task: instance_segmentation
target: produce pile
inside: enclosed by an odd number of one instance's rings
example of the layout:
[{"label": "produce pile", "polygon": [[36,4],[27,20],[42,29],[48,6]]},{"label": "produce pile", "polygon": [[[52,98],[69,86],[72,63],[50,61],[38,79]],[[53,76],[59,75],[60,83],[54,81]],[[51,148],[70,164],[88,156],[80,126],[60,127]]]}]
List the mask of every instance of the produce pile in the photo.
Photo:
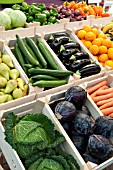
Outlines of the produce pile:
[{"label": "produce pile", "polygon": [[54,125],[50,119],[42,113],[32,114],[27,114],[21,117],[21,118],[17,116],[13,113],[11,111],[5,118],[5,133],[6,137],[5,138],[8,143],[12,146],[12,148],[16,150],[26,169],[26,170],[51,169],[49,168],[56,170],[80,170],[80,168],[74,157],[64,151],[58,148],[61,143],[62,145],[65,140],[64,136],[58,131],[56,130]]},{"label": "produce pile", "polygon": [[90,96],[99,108],[103,114],[103,115],[112,117],[113,119],[113,94],[112,92],[113,88],[111,87],[109,87],[107,80],[104,80],[100,82],[93,86],[89,88],[87,88],[87,91]]},{"label": "produce pile", "polygon": [[71,9],[74,10],[74,11],[79,13],[79,15],[84,16],[94,15],[96,19],[97,18],[108,17],[111,15],[108,13],[103,11],[103,10],[102,6],[97,6],[93,4],[92,5],[88,5],[87,6],[86,1],[82,1],[77,3],[75,1],[67,2],[67,1],[62,4],[65,6],[66,6]]},{"label": "produce pile", "polygon": [[24,79],[20,77],[20,72],[15,68],[12,60],[10,56],[6,54],[2,54],[2,52],[0,52],[0,104],[13,100],[26,96],[28,93],[28,85],[26,84]]},{"label": "produce pile", "polygon": [[30,5],[29,6],[26,2],[22,2],[21,6],[20,4],[16,4],[12,6],[12,9],[17,10],[21,10],[26,16],[28,24],[30,22],[40,22],[40,25],[48,25],[57,23],[57,19],[56,18],[58,14],[58,12],[55,8],[51,7],[52,8],[46,7],[46,6],[43,2],[42,4],[38,3],[33,3]]},{"label": "produce pile", "polygon": [[36,44],[34,40],[29,37],[27,37],[25,38],[26,42],[24,42],[17,34],[16,36],[17,42],[14,47],[14,54],[17,59],[22,67],[29,78],[33,86],[37,86],[43,88],[50,87],[48,88],[55,87],[66,84],[68,82],[66,78],[69,78],[70,75],[74,73],[71,71],[65,70],[61,70],[61,69],[55,62],[52,55],[41,39],[42,38],[37,37],[36,40]]},{"label": "produce pile", "polygon": [[67,69],[73,72],[78,75],[79,73],[80,77],[80,78],[84,78],[93,75],[98,74],[101,70],[100,66],[90,58],[89,54],[85,52],[82,52],[82,50],[80,44],[77,42],[73,42],[73,39],[72,41],[67,33],[53,33],[55,34],[51,34],[47,40],[46,40],[47,42],[55,53],[56,53],[58,57],[62,62]]},{"label": "produce pile", "polygon": [[84,159],[86,163],[90,161],[99,165],[105,161],[113,156],[113,145],[110,141],[110,138],[113,137],[112,129],[113,127],[113,118],[111,118],[107,116],[101,116],[99,117],[94,121],[91,116],[95,113],[91,113],[86,106],[85,103],[87,99],[87,93],[82,87],[78,86],[73,86],[67,90],[66,91],[64,97],[56,100],[49,103],[49,105],[57,118],[69,136],[73,143],[76,147]]},{"label": "produce pile", "polygon": [[103,26],[102,27],[101,29],[102,31],[107,37],[109,39],[112,41],[113,41],[113,21],[109,22],[105,25]]},{"label": "produce pile", "polygon": [[100,32],[99,31],[98,29],[93,27],[93,28],[88,25],[84,25],[82,29],[81,30],[77,30],[75,34],[77,35],[77,36],[81,41],[94,56],[100,63],[103,66],[107,66],[111,69],[113,69],[113,60],[112,62],[113,56],[113,42],[109,39],[108,39],[104,33]]}]

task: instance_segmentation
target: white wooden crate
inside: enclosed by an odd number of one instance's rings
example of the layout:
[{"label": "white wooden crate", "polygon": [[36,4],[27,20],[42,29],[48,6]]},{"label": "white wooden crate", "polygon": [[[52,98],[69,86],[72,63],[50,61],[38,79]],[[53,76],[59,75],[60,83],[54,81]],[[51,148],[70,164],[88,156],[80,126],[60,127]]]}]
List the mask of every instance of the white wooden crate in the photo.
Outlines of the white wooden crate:
[{"label": "white wooden crate", "polygon": [[[38,113],[42,112],[44,114],[49,118],[51,119],[54,124],[56,129],[61,133],[63,134],[65,138],[65,142],[63,143],[61,148],[65,150],[68,153],[74,156],[74,157],[77,161],[79,165],[81,170],[88,170],[88,168],[84,161],[75,147],[71,141],[67,134],[62,127],[57,119],[51,111],[50,107],[45,102],[45,101],[40,99],[40,100],[33,101],[14,108],[10,108],[6,110],[0,110],[1,120],[3,120],[4,116],[10,112],[12,112],[20,116],[23,115],[24,115],[27,113]],[[25,170],[24,166],[21,161],[16,151],[5,141],[4,128],[1,122],[0,123],[0,136],[1,134],[0,141],[0,146],[3,153],[11,169],[12,170]]]},{"label": "white wooden crate", "polygon": [[19,69],[20,77],[24,79],[25,83],[27,84],[29,89],[28,90],[28,95],[25,96],[21,98],[17,99],[1,104],[0,105],[0,109],[6,109],[10,107],[8,106],[12,107],[16,107],[14,106],[20,105],[27,102],[34,100],[35,100],[36,96],[35,90],[34,87],[31,86],[28,81],[23,70],[20,66],[15,58],[7,47],[8,46],[3,43],[5,42],[0,41],[0,51],[1,51],[5,54],[9,55],[12,59],[14,66],[18,71]]},{"label": "white wooden crate", "polygon": [[97,25],[101,27],[107,24],[113,20],[113,16],[112,15],[108,17],[98,18],[96,19],[92,19],[90,23],[90,26]]},{"label": "white wooden crate", "polygon": [[[86,164],[84,160],[82,159],[82,162],[84,165],[85,163],[88,167],[89,170],[105,170],[106,167],[107,169],[108,170],[112,170],[108,168],[111,164],[112,169],[113,168],[112,163],[113,165],[113,157],[111,157],[111,158],[107,160],[99,165],[96,164],[91,162],[87,162],[87,164]],[[93,119],[96,120],[99,116],[103,116],[103,115],[99,109],[97,108],[95,104],[92,100],[88,94],[87,95],[87,99],[85,103],[85,104],[89,110]],[[65,95],[66,90],[70,89],[69,88],[69,86],[65,86],[65,89],[62,91],[60,91],[56,93],[51,95],[51,94],[46,96],[45,99],[46,103],[48,104],[56,100],[64,97]],[[87,83],[87,86],[89,82],[86,82],[86,84],[80,84],[78,85],[84,88],[85,88]],[[95,83],[96,85],[96,82],[100,82],[98,81],[102,78],[96,80],[92,81],[94,80],[91,81],[93,85]],[[52,110],[51,111],[50,113],[54,116],[54,114]],[[79,159],[80,157],[82,158],[81,155],[80,154]],[[112,86],[113,84],[113,79],[112,81]],[[113,139],[111,141],[113,144]],[[110,77],[109,80],[110,82]],[[43,98],[42,99],[43,101]],[[73,143],[72,144],[73,146]]]}]

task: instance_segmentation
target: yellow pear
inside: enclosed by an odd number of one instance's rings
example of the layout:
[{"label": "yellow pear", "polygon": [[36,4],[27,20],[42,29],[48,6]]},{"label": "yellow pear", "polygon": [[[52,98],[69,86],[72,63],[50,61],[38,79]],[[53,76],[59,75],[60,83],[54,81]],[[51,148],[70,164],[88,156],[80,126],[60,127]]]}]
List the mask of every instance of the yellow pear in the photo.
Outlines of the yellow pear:
[{"label": "yellow pear", "polygon": [[0,96],[5,94],[4,93],[4,92],[0,92]]},{"label": "yellow pear", "polygon": [[9,67],[14,68],[14,63],[13,65],[12,59],[9,55],[5,54],[4,55],[3,53],[2,58],[3,63],[7,64]]},{"label": "yellow pear", "polygon": [[8,101],[6,102],[10,101],[14,100],[12,96],[13,95],[8,94],[7,96],[8,96],[6,101]]},{"label": "yellow pear", "polygon": [[9,72],[10,68],[4,63],[1,63],[0,66],[0,74],[8,80],[9,80]]},{"label": "yellow pear", "polygon": [[16,80],[19,76],[20,74],[18,70],[16,69],[12,69],[9,71],[9,75],[12,79]]},{"label": "yellow pear", "polygon": [[23,97],[22,96],[22,90],[19,88],[15,88],[12,93],[13,98],[16,99]]},{"label": "yellow pear", "polygon": [[7,83],[6,87],[4,91],[4,93],[9,93],[13,91],[17,86],[17,81],[15,80],[9,80]]},{"label": "yellow pear", "polygon": [[18,87],[22,89],[23,91],[24,89],[25,82],[23,78],[17,78],[17,83]]},{"label": "yellow pear", "polygon": [[22,96],[26,96],[28,93],[28,85],[26,85],[28,84],[24,85],[24,90],[22,92]]},{"label": "yellow pear", "polygon": [[0,77],[0,88],[4,88],[5,87],[7,83],[7,79],[4,77]]},{"label": "yellow pear", "polygon": [[0,104],[5,103],[7,99],[7,94],[3,94],[5,95],[1,95],[0,98]]}]

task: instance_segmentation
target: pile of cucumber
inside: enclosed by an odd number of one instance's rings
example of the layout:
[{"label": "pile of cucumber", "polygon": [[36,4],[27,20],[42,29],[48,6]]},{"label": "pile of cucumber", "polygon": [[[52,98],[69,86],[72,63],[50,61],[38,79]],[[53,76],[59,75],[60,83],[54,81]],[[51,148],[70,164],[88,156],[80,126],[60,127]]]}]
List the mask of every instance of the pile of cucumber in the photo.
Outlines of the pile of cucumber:
[{"label": "pile of cucumber", "polygon": [[65,70],[61,70],[57,64],[55,62],[52,55],[42,40],[38,36],[36,39],[36,43],[32,38],[28,37],[25,37],[25,41],[22,40],[19,36],[20,35],[16,35],[16,43],[14,47],[14,54],[16,58],[25,72],[29,78],[29,79],[33,86],[37,86],[43,88],[47,87],[52,88],[50,87],[55,87],[66,84],[67,82],[67,77],[73,74],[73,72],[71,71]]}]

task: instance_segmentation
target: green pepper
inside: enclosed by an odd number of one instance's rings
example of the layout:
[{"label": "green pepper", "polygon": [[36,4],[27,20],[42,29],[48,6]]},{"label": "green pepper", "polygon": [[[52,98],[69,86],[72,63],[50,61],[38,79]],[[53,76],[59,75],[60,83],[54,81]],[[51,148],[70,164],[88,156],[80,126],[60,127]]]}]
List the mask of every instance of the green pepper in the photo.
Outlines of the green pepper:
[{"label": "green pepper", "polygon": [[46,15],[41,13],[42,14],[36,14],[35,17],[35,21],[43,23],[44,22],[47,20]]},{"label": "green pepper", "polygon": [[41,26],[46,25],[48,25],[48,22],[46,21],[42,23]]},{"label": "green pepper", "polygon": [[41,13],[41,9],[33,5],[32,4],[29,8],[29,13],[28,11],[29,15],[34,15],[38,13]]},{"label": "green pepper", "polygon": [[37,6],[37,3],[32,3],[31,5]]},{"label": "green pepper", "polygon": [[34,17],[29,15],[28,14],[27,19],[28,24],[29,22],[33,22],[34,21]]},{"label": "green pepper", "polygon": [[39,5],[38,3],[38,6],[42,11],[47,9],[46,8],[46,7],[44,3],[40,3]]},{"label": "green pepper", "polygon": [[20,10],[20,5],[18,4],[14,4],[12,7],[13,10]]},{"label": "green pepper", "polygon": [[52,23],[56,23],[57,20],[55,16],[50,16],[50,19],[49,17],[48,22]]},{"label": "green pepper", "polygon": [[58,14],[58,12],[55,8],[51,8],[50,11],[50,15],[55,16],[59,15]]},{"label": "green pepper", "polygon": [[22,2],[22,6],[21,4],[20,9],[23,11],[25,11],[29,9],[29,5],[25,2]]},{"label": "green pepper", "polygon": [[42,13],[47,15],[46,16],[48,19],[50,16],[50,14],[48,10],[43,10]]}]

